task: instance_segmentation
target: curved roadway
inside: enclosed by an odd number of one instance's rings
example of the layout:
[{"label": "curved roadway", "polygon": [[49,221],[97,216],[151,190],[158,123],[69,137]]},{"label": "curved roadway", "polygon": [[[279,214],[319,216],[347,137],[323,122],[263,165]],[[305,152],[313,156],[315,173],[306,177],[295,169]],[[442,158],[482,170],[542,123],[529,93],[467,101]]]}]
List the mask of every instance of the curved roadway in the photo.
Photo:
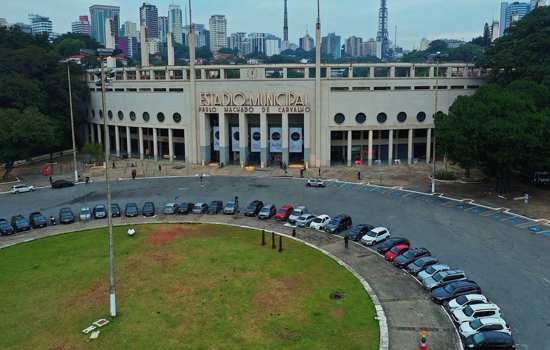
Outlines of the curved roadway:
[{"label": "curved roadway", "polygon": [[[278,206],[288,202],[306,205],[313,213],[333,215],[344,213],[350,214],[355,223],[366,223],[388,227],[394,236],[406,236],[415,246],[425,246],[441,261],[455,267],[462,268],[467,272],[468,277],[478,282],[487,296],[501,307],[505,318],[512,326],[518,349],[529,350],[533,349],[550,350],[550,339],[546,336],[550,330],[550,238],[540,235],[534,235],[529,232],[490,218],[447,207],[430,200],[424,200],[416,196],[391,196],[369,191],[357,185],[341,188],[332,186],[322,189],[310,189],[305,187],[303,181],[282,178],[232,177],[206,177],[202,187],[197,178],[142,179],[133,181],[119,181],[113,184],[113,201],[122,206],[128,202],[154,201],[158,207],[167,202],[226,200],[238,195],[242,206],[254,199],[272,202]],[[0,195],[0,217],[8,218],[19,213],[26,215],[35,210],[55,215],[61,207],[71,207],[76,214],[81,206],[91,206],[105,202],[104,183],[92,183],[61,190],[42,189],[30,194],[12,195],[6,194]]]}]

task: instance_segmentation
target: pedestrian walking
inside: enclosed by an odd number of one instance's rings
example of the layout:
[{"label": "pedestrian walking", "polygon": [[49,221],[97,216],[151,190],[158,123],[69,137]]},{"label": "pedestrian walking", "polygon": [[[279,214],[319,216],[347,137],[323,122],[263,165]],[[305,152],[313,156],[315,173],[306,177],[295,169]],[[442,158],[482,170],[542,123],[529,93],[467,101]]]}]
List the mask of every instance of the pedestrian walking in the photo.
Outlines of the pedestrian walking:
[{"label": "pedestrian walking", "polygon": [[132,169],[131,175],[133,180],[134,179],[135,179],[137,175],[137,173],[136,169]]},{"label": "pedestrian walking", "polygon": [[349,237],[347,234],[344,238],[345,246],[346,249],[350,248],[349,247]]},{"label": "pedestrian walking", "polygon": [[321,168],[319,168],[318,171],[318,176],[321,177]]},{"label": "pedestrian walking", "polygon": [[53,183],[53,180],[51,176],[49,178],[50,185],[54,184]]}]

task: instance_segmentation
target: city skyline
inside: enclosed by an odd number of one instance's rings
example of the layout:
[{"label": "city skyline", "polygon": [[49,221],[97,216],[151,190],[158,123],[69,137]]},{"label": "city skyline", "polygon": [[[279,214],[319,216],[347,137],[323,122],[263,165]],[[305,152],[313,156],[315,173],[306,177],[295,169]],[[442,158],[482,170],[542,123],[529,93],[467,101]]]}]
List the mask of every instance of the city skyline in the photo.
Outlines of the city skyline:
[{"label": "city skyline", "polygon": [[[420,0],[413,3],[401,0],[388,1],[390,38],[394,40],[395,25],[398,25],[397,44],[407,49],[418,48],[421,39],[425,37],[429,39],[444,38],[469,40],[482,34],[483,23],[499,19],[500,0],[487,1],[482,4],[477,0],[463,0],[458,3],[445,4],[445,8],[437,5],[442,3],[438,0]],[[262,32],[271,33],[283,38],[283,0],[269,0],[258,4],[251,0],[240,0],[232,2],[231,6],[220,0],[212,0],[205,4],[195,4],[193,8],[194,23],[207,24],[211,14],[224,14],[227,18],[227,35],[236,32]],[[82,15],[89,15],[88,7],[95,4],[120,6],[120,22],[130,21],[139,23],[139,8],[143,2],[117,1],[73,1],[61,0],[62,4],[54,9],[46,4],[33,0],[22,4],[13,0],[8,0],[5,5],[8,13],[7,20],[11,23],[27,21],[29,11],[50,17],[53,22],[53,31],[63,33],[70,31],[72,22]],[[354,0],[341,0],[338,5],[329,2],[321,3],[321,15],[323,35],[333,31],[344,38],[355,36],[362,37],[365,41],[376,36],[379,1],[374,0],[361,7],[354,7]],[[313,34],[316,14],[316,1],[302,2],[290,0],[288,4],[289,20],[289,41],[297,44],[307,29]],[[159,15],[167,16],[169,4],[180,5],[184,11],[185,1],[155,1],[150,3],[158,7]],[[349,13],[355,14],[352,18],[348,17]],[[425,25],[432,22],[431,28]]]}]

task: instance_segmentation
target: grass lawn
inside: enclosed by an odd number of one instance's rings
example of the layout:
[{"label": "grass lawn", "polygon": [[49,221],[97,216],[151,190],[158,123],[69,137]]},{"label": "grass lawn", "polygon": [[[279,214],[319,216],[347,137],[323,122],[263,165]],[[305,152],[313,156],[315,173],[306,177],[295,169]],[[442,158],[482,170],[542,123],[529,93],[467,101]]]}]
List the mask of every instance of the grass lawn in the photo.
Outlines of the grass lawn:
[{"label": "grass lawn", "polygon": [[[379,336],[374,307],[366,292],[352,274],[324,255],[302,244],[285,239],[283,253],[271,249],[269,236],[267,247],[260,246],[260,232],[228,226],[208,225],[146,225],[137,227],[137,236],[127,237],[125,227],[115,228],[116,268],[117,291],[119,315],[102,329],[98,339],[92,341],[80,332],[99,317],[108,317],[108,250],[106,230],[92,230],[58,236],[18,245],[0,250],[0,349],[317,349],[378,349]],[[334,301],[328,296],[335,291],[343,292],[344,298]]]}]

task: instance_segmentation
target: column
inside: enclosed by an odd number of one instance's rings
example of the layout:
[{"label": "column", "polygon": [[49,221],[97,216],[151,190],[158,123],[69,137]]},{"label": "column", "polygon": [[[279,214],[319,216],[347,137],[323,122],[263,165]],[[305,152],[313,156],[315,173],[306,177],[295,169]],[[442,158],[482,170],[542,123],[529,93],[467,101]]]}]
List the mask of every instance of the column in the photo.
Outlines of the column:
[{"label": "column", "polygon": [[429,127],[429,129],[427,129],[427,133],[426,152],[426,162],[429,163],[431,162],[431,135],[432,131]]},{"label": "column", "polygon": [[368,137],[368,166],[372,166],[373,154],[373,130],[369,130]]},{"label": "column", "polygon": [[169,157],[169,161],[172,162],[173,162],[174,158],[174,154],[173,139],[173,129],[169,128],[168,131],[168,139]]},{"label": "column", "polygon": [[268,137],[269,139],[268,125],[267,114],[263,112],[260,115],[260,122],[261,144],[261,168],[263,168],[267,167],[268,159]]},{"label": "column", "polygon": [[347,132],[347,166],[350,167],[352,166],[352,132],[353,131],[349,130]]},{"label": "column", "polygon": [[242,168],[246,165],[248,153],[248,126],[246,114],[242,113],[239,113],[239,138],[240,158],[240,162]]},{"label": "column", "polygon": [[390,69],[390,76],[391,78],[395,78],[396,67],[395,66],[391,66]]},{"label": "column", "polygon": [[98,137],[98,143],[101,144],[103,143],[102,140],[103,135],[102,134],[101,125],[100,124],[96,124],[97,133]]},{"label": "column", "polygon": [[126,128],[126,136],[127,148],[127,152],[128,158],[131,158],[132,154],[132,148],[130,127],[128,125]]},{"label": "column", "polygon": [[393,162],[393,138],[394,130],[389,130],[388,149],[388,163],[390,166]]},{"label": "column", "polygon": [[310,168],[309,167],[311,141],[310,139],[311,135],[310,134],[310,119],[311,117],[310,113],[304,113],[304,118],[303,122],[304,128],[303,132],[304,148],[304,164],[306,169]]},{"label": "column", "polygon": [[158,159],[158,141],[157,128],[152,128],[153,134],[153,144],[154,160],[157,161]]},{"label": "column", "polygon": [[413,152],[413,134],[414,130],[413,129],[409,129],[408,132],[408,164],[410,165],[412,164]]},{"label": "column", "polygon": [[90,141],[93,145],[94,144],[96,143],[95,136],[94,124],[89,124],[90,132]]},{"label": "column", "polygon": [[282,160],[285,165],[288,166],[289,160],[289,127],[288,114],[283,112],[282,117]]},{"label": "column", "polygon": [[201,154],[201,164],[204,166],[210,162],[210,125],[209,118],[210,118],[207,114],[201,113],[199,116],[199,138]]},{"label": "column", "polygon": [[115,144],[116,156],[119,157],[120,157],[120,137],[119,130],[118,126],[114,126],[115,130]]},{"label": "column", "polygon": [[229,153],[230,149],[229,140],[229,133],[228,128],[227,117],[224,113],[220,113],[218,119],[219,117],[219,145],[220,163],[227,165],[229,162]]},{"label": "column", "polygon": [[415,70],[415,66],[413,64],[410,69],[410,76],[411,78],[415,78],[416,76]]},{"label": "column", "polygon": [[375,68],[374,66],[370,66],[369,69],[369,78],[375,78]]},{"label": "column", "polygon": [[143,128],[141,127],[138,128],[139,140],[139,151],[140,159],[143,160],[144,158],[144,151]]}]

